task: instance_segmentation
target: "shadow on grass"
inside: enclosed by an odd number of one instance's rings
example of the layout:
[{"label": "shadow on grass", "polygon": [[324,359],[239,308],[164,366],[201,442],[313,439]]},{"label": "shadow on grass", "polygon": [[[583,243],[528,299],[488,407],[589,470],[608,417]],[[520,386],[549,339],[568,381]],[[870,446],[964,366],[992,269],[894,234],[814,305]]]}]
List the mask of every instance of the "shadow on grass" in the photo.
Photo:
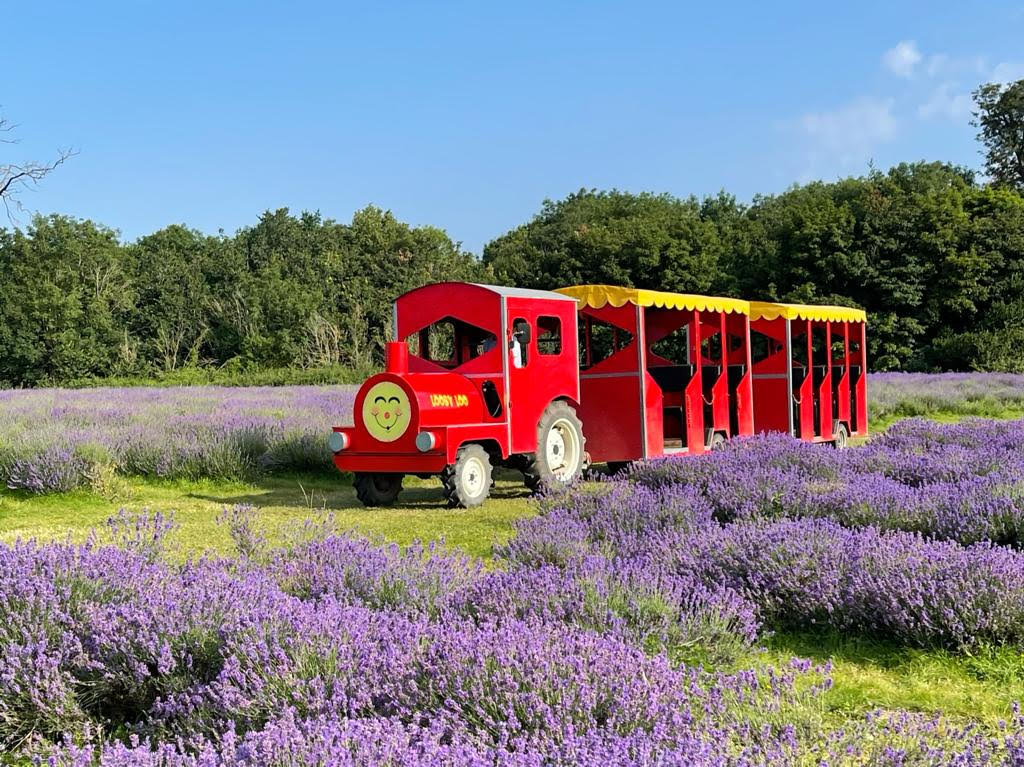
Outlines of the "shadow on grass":
[{"label": "shadow on grass", "polygon": [[766,645],[769,650],[806,658],[817,662],[834,661],[844,661],[860,665],[869,664],[882,668],[893,668],[909,662],[917,651],[897,643],[845,634],[827,630],[811,630],[807,631],[781,631],[768,638]]},{"label": "shadow on grass", "polygon": [[[185,497],[226,505],[245,505],[308,508],[312,510],[360,510],[365,509],[355,496],[351,475],[337,474],[309,474],[273,475],[262,478],[236,492],[219,492],[215,493],[189,492]],[[418,509],[447,508],[439,479],[407,477],[398,500],[390,509]],[[532,496],[530,492],[523,484],[521,474],[503,471],[498,473],[489,500],[499,502],[524,501]]]},{"label": "shadow on grass", "polygon": [[1024,657],[1018,648],[1010,646],[983,646],[961,651],[938,648],[925,648],[909,647],[896,642],[844,634],[830,630],[780,631],[768,639],[766,646],[771,651],[807,658],[819,663],[829,661],[846,663],[885,670],[907,670],[924,666],[956,668],[969,677],[979,680],[993,680],[1005,683],[1024,683]]}]

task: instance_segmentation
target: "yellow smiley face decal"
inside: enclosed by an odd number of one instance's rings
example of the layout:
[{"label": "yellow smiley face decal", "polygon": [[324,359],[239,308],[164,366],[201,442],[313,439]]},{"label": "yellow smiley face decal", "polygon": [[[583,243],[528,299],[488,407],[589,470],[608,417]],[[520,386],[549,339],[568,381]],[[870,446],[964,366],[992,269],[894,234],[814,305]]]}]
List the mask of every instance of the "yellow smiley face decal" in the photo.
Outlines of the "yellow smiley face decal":
[{"label": "yellow smiley face decal", "polygon": [[409,400],[404,390],[392,381],[382,381],[372,386],[364,398],[362,409],[362,420],[370,435],[380,442],[393,442],[404,434],[409,426],[411,417]]}]

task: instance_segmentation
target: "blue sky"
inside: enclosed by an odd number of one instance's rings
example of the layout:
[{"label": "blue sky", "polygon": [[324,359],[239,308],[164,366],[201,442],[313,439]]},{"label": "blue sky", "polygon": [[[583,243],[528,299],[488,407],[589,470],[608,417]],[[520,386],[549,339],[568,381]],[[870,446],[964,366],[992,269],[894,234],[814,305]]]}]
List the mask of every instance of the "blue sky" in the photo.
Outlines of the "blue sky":
[{"label": "blue sky", "polygon": [[175,222],[213,233],[254,223],[263,210],[285,206],[343,220],[369,202],[391,210],[404,221],[440,226],[471,250],[536,214],[542,201],[588,187],[705,195],[725,188],[743,200],[815,178],[831,179],[907,160],[946,160],[979,167],[968,93],[982,81],[1024,79],[1024,3],[857,2],[849,3],[512,2],[508,3],[157,2],[40,3],[6,3],[2,16],[6,66],[0,98],[4,116],[19,124],[17,146],[0,145],[0,161],[49,158],[58,147],[73,146],[79,154],[22,201],[30,211],[57,212],[95,219],[133,238]]}]

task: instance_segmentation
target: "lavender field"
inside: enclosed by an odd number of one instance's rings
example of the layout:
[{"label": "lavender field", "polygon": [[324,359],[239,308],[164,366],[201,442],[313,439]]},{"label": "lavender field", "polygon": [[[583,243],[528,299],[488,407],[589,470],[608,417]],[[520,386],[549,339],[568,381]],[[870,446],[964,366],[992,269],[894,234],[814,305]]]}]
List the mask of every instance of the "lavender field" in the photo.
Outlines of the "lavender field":
[{"label": "lavender field", "polygon": [[870,417],[877,422],[887,422],[893,418],[936,415],[1004,417],[1008,411],[1016,415],[1024,415],[1024,375],[1001,373],[869,373],[868,384]]},{"label": "lavender field", "polygon": [[39,493],[65,491],[87,486],[106,469],[125,475],[167,478],[250,478],[262,472],[324,470],[333,469],[326,441],[332,425],[350,423],[356,387],[352,386],[123,388],[9,390],[0,392],[0,479],[9,488]]},{"label": "lavender field", "polygon": [[[0,481],[5,487],[37,493],[60,492],[88,486],[108,472],[144,477],[249,479],[267,472],[332,470],[326,440],[331,425],[350,423],[356,386],[233,387],[50,389],[0,391]],[[872,374],[869,383],[870,414],[877,425],[899,417],[927,415],[1024,416],[1024,376],[997,374],[885,374]]]},{"label": "lavender field", "polygon": [[[203,558],[172,566],[163,555],[174,525],[162,516],[115,518],[83,544],[25,542],[0,548],[0,748],[39,764],[116,766],[313,765],[1016,765],[1024,758],[1024,719],[1008,708],[1003,726],[892,709],[838,717],[827,710],[832,670],[796,658],[780,665],[758,660],[757,646],[777,630],[817,627],[960,655],[995,647],[1024,650],[1024,554],[1017,548],[1024,470],[1024,421],[971,421],[954,426],[907,420],[864,448],[838,452],[780,437],[748,439],[706,456],[647,464],[600,486],[545,498],[538,516],[523,519],[491,568],[444,548],[380,546],[308,523],[283,545],[270,545],[256,510],[240,506],[224,513],[238,556]],[[811,491],[824,494],[821,508],[807,500]]]},{"label": "lavender field", "polygon": [[[0,543],[0,764],[123,767],[466,765],[1012,765],[1024,763],[1024,721],[1002,689],[1024,672],[1024,420],[967,419],[954,425],[912,418],[895,424],[863,446],[841,452],[775,435],[739,441],[705,457],[638,464],[628,474],[540,500],[538,515],[524,516],[488,566],[443,546],[378,546],[324,521],[300,523],[282,537],[250,506],[228,509],[219,522],[233,540],[235,556],[170,557],[177,531],[170,516],[121,514],[83,541]],[[273,471],[331,470],[324,442],[327,425],[349,421],[355,387],[208,388],[0,392],[0,471],[8,487],[37,494],[88,486],[107,471],[149,477],[246,478]],[[836,673],[832,666],[758,649],[786,632],[824,632],[958,659],[1011,657],[991,684],[1002,723],[927,706],[919,712],[895,706],[836,711],[830,701]],[[918,413],[1014,415],[1022,402],[1019,376],[872,376],[872,408],[888,417]]]}]

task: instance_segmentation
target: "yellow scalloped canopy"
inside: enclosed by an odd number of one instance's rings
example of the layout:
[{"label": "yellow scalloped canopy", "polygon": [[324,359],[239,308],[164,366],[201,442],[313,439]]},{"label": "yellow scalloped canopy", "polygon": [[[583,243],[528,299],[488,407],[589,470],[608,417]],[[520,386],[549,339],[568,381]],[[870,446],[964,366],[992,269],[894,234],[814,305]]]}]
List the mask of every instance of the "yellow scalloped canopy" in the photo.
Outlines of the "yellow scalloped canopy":
[{"label": "yellow scalloped canopy", "polygon": [[750,310],[750,304],[747,300],[690,294],[685,294],[603,285],[581,285],[564,288],[560,288],[556,292],[575,298],[580,308],[584,307],[601,308],[608,304],[618,308],[628,303],[646,307],[655,307],[685,310],[714,311],[748,314]]},{"label": "yellow scalloped canopy", "polygon": [[752,301],[750,305],[750,315],[753,320],[764,318],[770,320],[778,318],[841,322],[866,322],[866,314],[864,310],[847,307],[824,305],[805,305]]}]

